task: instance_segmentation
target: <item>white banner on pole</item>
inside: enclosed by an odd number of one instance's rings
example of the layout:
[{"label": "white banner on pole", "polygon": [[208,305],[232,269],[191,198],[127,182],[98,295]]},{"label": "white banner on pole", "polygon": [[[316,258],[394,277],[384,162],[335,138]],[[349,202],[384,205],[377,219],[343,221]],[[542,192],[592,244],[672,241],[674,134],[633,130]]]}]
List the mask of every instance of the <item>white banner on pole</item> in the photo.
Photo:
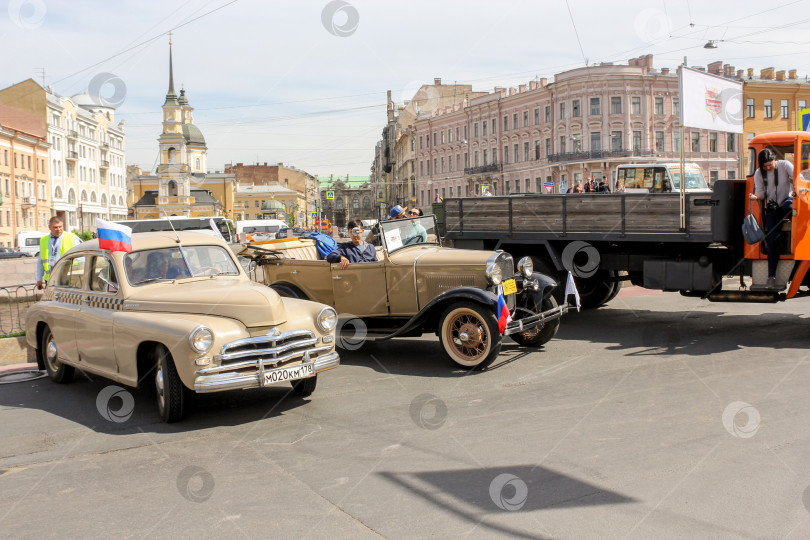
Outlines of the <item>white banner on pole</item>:
[{"label": "white banner on pole", "polygon": [[679,71],[680,111],[680,118],[681,126],[734,133],[743,133],[743,114],[744,110],[742,82],[736,81],[680,66]]}]

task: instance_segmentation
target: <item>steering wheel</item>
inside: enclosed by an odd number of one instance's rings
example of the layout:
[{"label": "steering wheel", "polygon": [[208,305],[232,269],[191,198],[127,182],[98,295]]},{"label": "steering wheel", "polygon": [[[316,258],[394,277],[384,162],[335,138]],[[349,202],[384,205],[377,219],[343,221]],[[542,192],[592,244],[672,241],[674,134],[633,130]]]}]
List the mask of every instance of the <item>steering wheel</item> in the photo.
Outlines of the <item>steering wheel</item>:
[{"label": "steering wheel", "polygon": [[203,266],[198,269],[194,272],[194,276],[211,276],[218,275],[222,272],[219,269],[213,266]]},{"label": "steering wheel", "polygon": [[421,241],[421,237],[419,234],[406,238],[404,242],[403,241],[403,245],[409,245],[418,243]]}]

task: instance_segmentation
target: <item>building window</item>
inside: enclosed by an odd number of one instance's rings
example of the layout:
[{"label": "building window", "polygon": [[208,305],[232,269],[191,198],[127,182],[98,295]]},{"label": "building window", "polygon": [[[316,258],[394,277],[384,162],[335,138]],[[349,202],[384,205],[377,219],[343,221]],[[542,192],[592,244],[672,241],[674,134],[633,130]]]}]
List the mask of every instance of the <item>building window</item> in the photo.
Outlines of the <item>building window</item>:
[{"label": "building window", "polygon": [[592,132],[590,136],[590,147],[591,151],[601,151],[601,132]]},{"label": "building window", "polygon": [[443,157],[441,157],[441,173],[444,173],[445,171],[445,158]]},{"label": "building window", "polygon": [[508,115],[504,115],[503,118],[503,130],[506,131],[509,129]]},{"label": "building window", "polygon": [[539,108],[535,108],[534,111],[534,125],[539,125],[540,123],[540,110]]},{"label": "building window", "polygon": [[566,151],[566,143],[565,136],[560,136],[559,154],[560,153],[565,153]]},{"label": "building window", "polygon": [[519,125],[518,120],[518,113],[513,113],[512,121],[513,129],[517,129]]},{"label": "building window", "polygon": [[631,99],[631,114],[636,115],[641,115],[641,98],[637,96],[633,96]]},{"label": "building window", "polygon": [[509,195],[511,194],[510,181],[508,180],[504,181],[505,195]]},{"label": "building window", "polygon": [[517,163],[519,160],[519,148],[518,144],[514,144],[513,147],[513,154],[515,163]]},{"label": "building window", "polygon": [[483,121],[482,124],[482,134],[483,136],[487,136],[488,128],[488,123],[487,121]]},{"label": "building window", "polygon": [[637,152],[641,150],[641,131],[633,131],[632,135],[633,137],[633,150]]},{"label": "building window", "polygon": [[709,132],[709,152],[717,152],[717,132]]},{"label": "building window", "polygon": [[581,136],[578,134],[576,134],[571,137],[572,147],[572,152],[581,152],[582,148],[581,147]]},{"label": "building window", "polygon": [[749,118],[754,118],[755,116],[755,102],[754,98],[747,98],[746,101],[746,116]]},{"label": "building window", "polygon": [[468,127],[466,124],[463,126],[464,138],[465,140],[468,139]]},{"label": "building window", "polygon": [[457,141],[460,140],[460,128],[457,126],[455,129],[455,137]]},{"label": "building window", "polygon": [[488,150],[484,149],[486,150],[483,150],[483,164],[485,167],[488,163]]},{"label": "building window", "polygon": [[540,142],[536,140],[535,145],[535,160],[540,160],[541,156],[541,149]]},{"label": "building window", "polygon": [[664,115],[664,98],[662,97],[655,97],[654,102],[654,111],[656,115]]},{"label": "building window", "polygon": [[581,115],[581,110],[580,101],[581,100],[577,99],[572,101],[572,116],[575,117],[580,117]]},{"label": "building window", "polygon": [[546,138],[545,141],[545,152],[546,156],[552,155],[551,154],[551,138]]},{"label": "building window", "polygon": [[491,121],[491,133],[494,135],[496,132],[496,119],[492,118]]},{"label": "building window", "polygon": [[725,136],[727,136],[727,151],[730,152],[736,152],[736,141],[737,135],[735,134],[729,133]]},{"label": "building window", "polygon": [[590,115],[601,115],[601,103],[600,98],[596,97],[597,98],[590,98]]},{"label": "building window", "polygon": [[433,133],[432,134],[432,145],[435,147],[437,144],[437,133],[435,132]]},{"label": "building window", "polygon": [[679,131],[675,131],[674,133],[673,131],[673,151],[675,152],[679,152],[681,147],[680,144],[680,133]]},{"label": "building window", "polygon": [[622,151],[622,131],[611,131],[611,150],[616,151]]},{"label": "building window", "polygon": [[782,98],[781,103],[781,118],[786,119],[790,118],[789,117],[789,109],[788,100]]},{"label": "building window", "polygon": [[550,116],[551,110],[551,106],[547,104],[544,108],[544,118],[546,123],[550,122],[551,121]]},{"label": "building window", "polygon": [[432,171],[433,169],[433,174],[438,174],[438,160],[439,159],[435,158],[433,160],[433,166]]},{"label": "building window", "polygon": [[452,130],[453,129],[449,128],[447,130],[447,140],[448,142],[452,142]]},{"label": "building window", "polygon": [[259,200],[255,200],[255,208],[259,208]]},{"label": "building window", "polygon": [[803,109],[807,108],[807,101],[805,100],[799,100],[798,102],[798,106],[799,110],[803,110]]},{"label": "building window", "polygon": [[729,170],[727,173],[727,179],[732,180],[736,179],[736,171],[734,170]]},{"label": "building window", "polygon": [[517,179],[515,181],[515,193],[518,194],[520,193],[520,181],[521,180]]},{"label": "building window", "polygon": [[424,176],[424,162],[422,161],[420,161],[420,176]]},{"label": "building window", "polygon": [[561,102],[559,105],[559,119],[564,119],[565,117],[565,102]]},{"label": "building window", "polygon": [[611,97],[611,114],[622,114],[622,101],[620,96]]},{"label": "building window", "polygon": [[530,157],[529,154],[529,150],[530,146],[528,141],[524,143],[524,161],[529,161]]},{"label": "building window", "polygon": [[503,148],[503,163],[508,165],[509,161],[509,148],[506,144]]},{"label": "building window", "polygon": [[715,170],[712,170],[711,172],[710,170],[709,187],[715,186],[713,185],[718,181],[719,177],[719,171]]},{"label": "building window", "polygon": [[655,131],[655,150],[658,152],[664,152],[664,131]]},{"label": "building window", "polygon": [[473,124],[473,137],[478,137],[479,135],[479,126],[478,122],[477,122]]},{"label": "building window", "polygon": [[700,152],[700,132],[693,132],[695,131],[691,132],[691,151],[694,152]]},{"label": "building window", "polygon": [[445,144],[445,135],[444,131],[441,131],[440,136],[440,142],[441,144]]},{"label": "building window", "polygon": [[460,170],[460,154],[457,154],[456,157],[456,170]]},{"label": "building window", "polygon": [[420,135],[419,138],[419,148],[420,150],[423,149],[423,136]]},{"label": "building window", "polygon": [[772,100],[770,99],[764,99],[764,118],[768,119],[772,118]]},{"label": "building window", "polygon": [[672,100],[672,107],[673,105],[672,113],[673,115],[678,116],[680,113],[679,102],[679,98],[677,97],[673,97]]}]

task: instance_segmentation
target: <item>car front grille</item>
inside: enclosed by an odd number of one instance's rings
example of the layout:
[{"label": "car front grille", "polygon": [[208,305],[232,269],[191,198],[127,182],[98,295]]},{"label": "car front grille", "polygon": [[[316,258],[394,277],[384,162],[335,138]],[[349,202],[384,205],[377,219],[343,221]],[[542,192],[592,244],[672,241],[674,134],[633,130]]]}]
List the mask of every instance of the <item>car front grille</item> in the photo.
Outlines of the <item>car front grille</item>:
[{"label": "car front grille", "polygon": [[266,335],[245,338],[227,343],[221,349],[220,353],[214,356],[214,366],[199,371],[200,374],[212,374],[226,372],[262,371],[302,360],[306,362],[315,361],[319,355],[327,353],[332,349],[331,345],[317,346],[319,339],[310,330],[296,330],[285,332],[279,332],[274,335],[274,330],[270,330]]},{"label": "car front grille", "polygon": [[[501,253],[496,262],[496,265],[500,268],[502,276],[502,280],[505,280],[513,278],[515,274],[515,269],[513,259],[511,255],[505,253]],[[509,310],[514,311],[516,303],[516,294],[505,295],[506,304]]]}]

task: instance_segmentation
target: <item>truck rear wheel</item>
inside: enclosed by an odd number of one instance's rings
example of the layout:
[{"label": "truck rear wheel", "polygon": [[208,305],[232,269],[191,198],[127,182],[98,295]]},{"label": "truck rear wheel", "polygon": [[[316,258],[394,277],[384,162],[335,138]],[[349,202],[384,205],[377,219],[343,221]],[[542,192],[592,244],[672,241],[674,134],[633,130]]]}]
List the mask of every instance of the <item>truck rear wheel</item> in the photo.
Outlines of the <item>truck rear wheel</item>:
[{"label": "truck rear wheel", "polygon": [[588,309],[597,308],[605,304],[616,296],[620,287],[618,282],[608,280],[615,277],[614,271],[600,271],[592,277],[588,278],[575,278],[576,283],[580,297],[582,307]]}]

